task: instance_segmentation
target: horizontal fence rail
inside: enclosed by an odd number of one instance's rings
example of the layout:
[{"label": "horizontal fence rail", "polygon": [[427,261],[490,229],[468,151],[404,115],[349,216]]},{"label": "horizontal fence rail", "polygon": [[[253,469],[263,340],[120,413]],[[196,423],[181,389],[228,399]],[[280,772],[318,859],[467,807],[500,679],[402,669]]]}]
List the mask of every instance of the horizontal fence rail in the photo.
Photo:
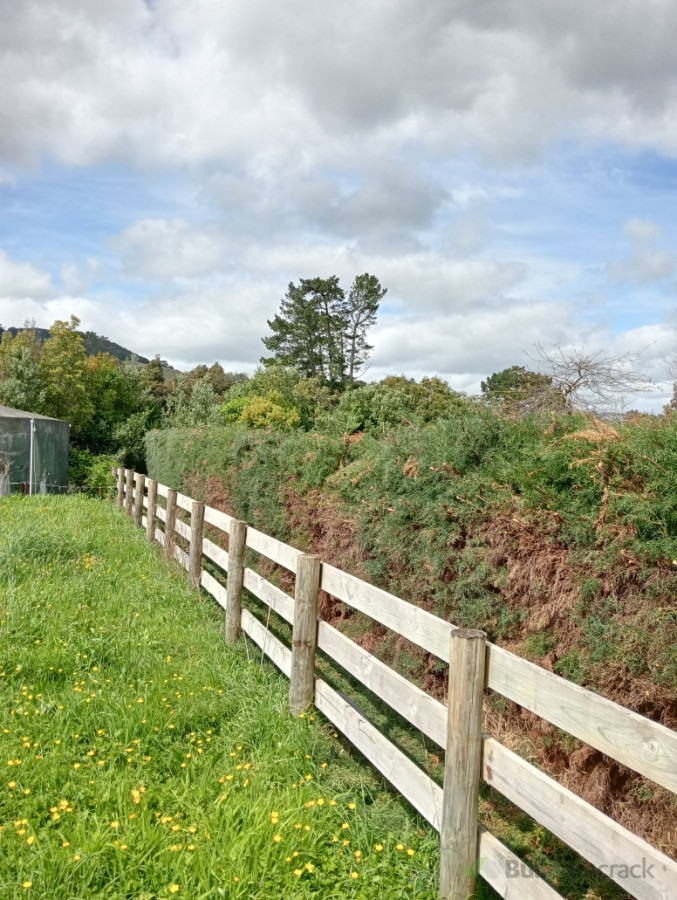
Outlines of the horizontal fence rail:
[{"label": "horizontal fence rail", "polygon": [[[471,837],[474,859],[483,858],[480,874],[503,898],[553,898],[561,896],[476,820],[444,827],[459,792],[452,798],[448,786],[458,781],[445,771],[445,791],[382,734],[353,703],[312,672],[315,646],[428,738],[444,749],[451,762],[464,750],[448,732],[449,708],[316,616],[317,595],[319,588],[449,663],[453,633],[462,638],[460,630],[423,609],[306,554],[231,517],[130,470],[117,469],[117,503],[163,547],[165,555],[189,570],[192,585],[203,587],[226,611],[226,637],[234,641],[242,630],[291,681],[292,708],[299,710],[309,699],[441,835],[440,897],[463,900],[471,892],[474,873],[463,858],[463,827]],[[638,900],[673,900],[677,895],[677,863],[492,738],[477,732],[480,777]],[[488,687],[669,790],[677,794],[677,733],[494,645],[486,643],[480,686]],[[294,647],[303,646],[304,652],[294,653],[242,604],[243,587],[294,629]],[[297,575],[295,599],[244,564],[245,547]],[[229,536],[228,551],[201,534],[205,524]],[[201,566],[204,556],[227,575],[226,586]],[[451,688],[460,688],[450,670]],[[176,516],[177,510],[188,515],[187,522]],[[178,546],[177,535],[189,549]]]}]

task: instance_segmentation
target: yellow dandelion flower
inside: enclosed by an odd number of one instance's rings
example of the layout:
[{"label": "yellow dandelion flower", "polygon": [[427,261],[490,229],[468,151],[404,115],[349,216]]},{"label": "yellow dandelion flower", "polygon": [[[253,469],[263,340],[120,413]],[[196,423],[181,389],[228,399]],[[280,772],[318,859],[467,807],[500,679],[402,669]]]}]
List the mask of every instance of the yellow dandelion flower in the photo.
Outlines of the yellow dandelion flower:
[{"label": "yellow dandelion flower", "polygon": [[343,824],[342,822],[341,828],[344,829],[344,830],[350,828],[349,823],[345,822]]},{"label": "yellow dandelion flower", "polygon": [[405,849],[403,844],[402,843],[398,843],[395,848],[399,851],[403,851]]},{"label": "yellow dandelion flower", "polygon": [[350,802],[347,807],[351,810],[355,810],[356,809],[356,805],[354,802]]},{"label": "yellow dandelion flower", "polygon": [[27,838],[26,843],[27,845],[32,846],[35,841],[35,837],[36,836],[32,835]]},{"label": "yellow dandelion flower", "polygon": [[315,866],[312,862],[307,862],[305,865],[305,869],[310,873],[311,873],[315,870]]},{"label": "yellow dandelion flower", "polygon": [[351,879],[356,879],[359,877],[359,873],[356,871],[351,871],[350,875]]},{"label": "yellow dandelion flower", "polygon": [[281,834],[277,833],[273,835],[272,840],[277,843],[279,843],[282,839],[282,838]]},{"label": "yellow dandelion flower", "polygon": [[173,883],[169,888],[170,893],[175,894],[179,892],[180,888],[179,884]]},{"label": "yellow dandelion flower", "polygon": [[25,891],[26,890],[30,889],[33,883],[29,881],[25,881],[22,883],[22,887]]},{"label": "yellow dandelion flower", "polygon": [[73,861],[80,861],[82,857],[81,856],[80,854],[75,854],[73,857]]},{"label": "yellow dandelion flower", "polygon": [[110,827],[114,829],[116,829],[118,828],[120,824],[119,821],[115,820],[110,823]]},{"label": "yellow dandelion flower", "polygon": [[8,781],[8,786],[10,789],[14,789],[16,786],[16,782],[14,781],[10,781],[9,783]]},{"label": "yellow dandelion flower", "polygon": [[374,846],[374,850],[377,852],[381,852],[384,849],[382,844],[378,843]]},{"label": "yellow dandelion flower", "polygon": [[407,855],[411,856],[415,855],[415,853],[414,849],[410,848],[408,848],[406,852],[407,852]]},{"label": "yellow dandelion flower", "polygon": [[70,843],[69,841],[65,841],[61,843],[62,848],[66,848],[70,847]]},{"label": "yellow dandelion flower", "polygon": [[300,877],[303,873],[303,869],[296,868],[293,873],[296,877]]}]

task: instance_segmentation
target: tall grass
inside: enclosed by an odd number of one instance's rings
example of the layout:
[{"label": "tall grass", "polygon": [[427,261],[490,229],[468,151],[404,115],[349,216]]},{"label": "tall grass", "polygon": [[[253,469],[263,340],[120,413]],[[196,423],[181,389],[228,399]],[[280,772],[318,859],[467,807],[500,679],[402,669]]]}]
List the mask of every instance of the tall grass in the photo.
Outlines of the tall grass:
[{"label": "tall grass", "polygon": [[5,776],[0,788],[0,899],[27,896],[56,900],[192,898],[435,898],[438,838],[365,766],[356,761],[333,729],[312,715],[294,719],[286,709],[287,680],[263,662],[253,645],[224,646],[221,610],[186,587],[185,574],[167,566],[120,512],[107,504],[81,497],[1,498],[0,503],[0,760]]}]

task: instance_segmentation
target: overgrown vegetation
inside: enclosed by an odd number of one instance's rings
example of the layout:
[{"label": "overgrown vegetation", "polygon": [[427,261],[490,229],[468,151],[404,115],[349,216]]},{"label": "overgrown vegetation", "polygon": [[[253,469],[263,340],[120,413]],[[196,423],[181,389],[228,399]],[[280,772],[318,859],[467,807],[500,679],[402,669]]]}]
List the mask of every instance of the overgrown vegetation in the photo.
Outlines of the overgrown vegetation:
[{"label": "overgrown vegetation", "polygon": [[[486,630],[490,639],[673,728],[677,726],[677,514],[673,497],[677,466],[677,416],[633,416],[611,423],[584,413],[535,414],[516,420],[495,403],[459,395],[434,378],[421,382],[394,378],[344,393],[337,402],[317,408],[306,429],[275,426],[248,428],[244,421],[197,431],[166,429],[147,436],[150,476],[216,505],[300,548],[316,550],[326,559],[450,620]],[[528,740],[535,758],[602,810],[623,819],[668,852],[677,853],[671,822],[675,813],[674,799],[616,764],[588,752],[556,730],[506,710],[516,742]],[[388,638],[366,622],[352,625],[375,652],[397,667],[412,672],[432,691],[443,694],[443,674],[433,661],[388,644]],[[345,614],[327,599],[324,614],[345,620]],[[638,799],[650,791],[651,805]]]}]

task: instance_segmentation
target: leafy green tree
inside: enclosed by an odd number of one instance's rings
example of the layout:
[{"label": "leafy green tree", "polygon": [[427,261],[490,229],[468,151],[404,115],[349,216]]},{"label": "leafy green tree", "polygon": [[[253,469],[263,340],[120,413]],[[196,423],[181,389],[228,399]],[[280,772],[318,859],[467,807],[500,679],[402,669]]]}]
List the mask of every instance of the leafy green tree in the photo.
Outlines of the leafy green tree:
[{"label": "leafy green tree", "polygon": [[367,431],[375,434],[401,424],[424,425],[465,409],[467,402],[462,395],[452,390],[447,383],[438,377],[424,378],[418,384],[414,379],[403,376],[390,376],[382,381],[360,386],[342,395],[337,408],[328,415],[323,423],[328,429],[352,433],[359,431]]},{"label": "leafy green tree", "polygon": [[244,373],[225,372],[220,364],[216,361],[207,371],[206,376],[217,394],[222,398],[231,387],[235,384],[247,381],[249,377]]},{"label": "leafy green tree", "polygon": [[251,428],[264,428],[270,426],[280,428],[296,428],[301,424],[301,418],[298,409],[289,403],[282,393],[278,391],[272,391],[264,396],[252,396],[243,408],[237,421]]},{"label": "leafy green tree", "polygon": [[156,412],[150,408],[144,408],[132,414],[122,423],[116,429],[113,435],[118,448],[116,455],[125,466],[143,472],[146,465],[145,436],[148,431],[156,425]]},{"label": "leafy green tree", "polygon": [[181,374],[175,379],[173,388],[168,395],[163,424],[167,427],[204,427],[222,422],[222,416],[220,408],[220,400],[209,380],[205,377],[191,385],[189,375]]},{"label": "leafy green tree", "polygon": [[157,355],[144,367],[141,377],[141,383],[159,403],[164,403],[169,390],[165,382],[164,369],[159,355]]},{"label": "leafy green tree", "polygon": [[546,375],[527,370],[522,366],[514,365],[488,377],[486,381],[481,381],[481,392],[490,399],[504,400],[511,401],[533,389],[552,384],[552,379]]},{"label": "leafy green tree", "polygon": [[16,342],[8,354],[5,367],[6,377],[0,384],[0,402],[7,406],[31,412],[41,413],[44,407],[45,393],[40,376],[39,364],[35,360],[28,347]]},{"label": "leafy green tree", "polygon": [[562,396],[554,389],[552,378],[548,375],[528,370],[521,366],[516,365],[491,375],[481,383],[481,391],[489,403],[500,408],[509,416],[520,418],[539,409],[562,410]]},{"label": "leafy green tree", "polygon": [[87,388],[88,396],[94,408],[93,414],[82,435],[82,443],[94,453],[113,453],[119,449],[119,442],[115,437],[116,430],[124,424],[129,417],[142,411],[147,411],[151,420],[156,419],[160,406],[151,393],[144,387],[143,370],[140,366],[122,362],[108,353],[102,353],[87,358]]},{"label": "leafy green tree", "polygon": [[32,363],[37,366],[39,363],[42,351],[42,342],[35,327],[27,322],[24,328],[14,334],[8,330],[3,331],[0,341],[0,383],[10,376],[9,370],[12,364],[12,358],[17,356],[19,349],[24,350],[23,359],[28,354]]},{"label": "leafy green tree", "polygon": [[279,398],[275,402],[285,410],[294,409],[298,414],[298,422],[295,417],[285,419],[286,426],[291,427],[299,426],[306,429],[312,428],[318,415],[329,408],[336,401],[336,396],[325,382],[318,376],[304,377],[297,368],[274,363],[264,367],[260,367],[251,379],[236,384],[226,393],[225,402],[221,408],[226,422],[246,421],[242,417],[245,409],[257,398],[269,398],[274,394]]},{"label": "leafy green tree", "polygon": [[82,337],[77,331],[80,321],[76,316],[71,316],[70,322],[56,320],[50,329],[50,337],[43,346],[40,361],[40,373],[45,392],[45,414],[71,422],[72,436],[77,442],[81,440],[94,413],[94,407],[88,395],[87,376],[87,358]]}]

